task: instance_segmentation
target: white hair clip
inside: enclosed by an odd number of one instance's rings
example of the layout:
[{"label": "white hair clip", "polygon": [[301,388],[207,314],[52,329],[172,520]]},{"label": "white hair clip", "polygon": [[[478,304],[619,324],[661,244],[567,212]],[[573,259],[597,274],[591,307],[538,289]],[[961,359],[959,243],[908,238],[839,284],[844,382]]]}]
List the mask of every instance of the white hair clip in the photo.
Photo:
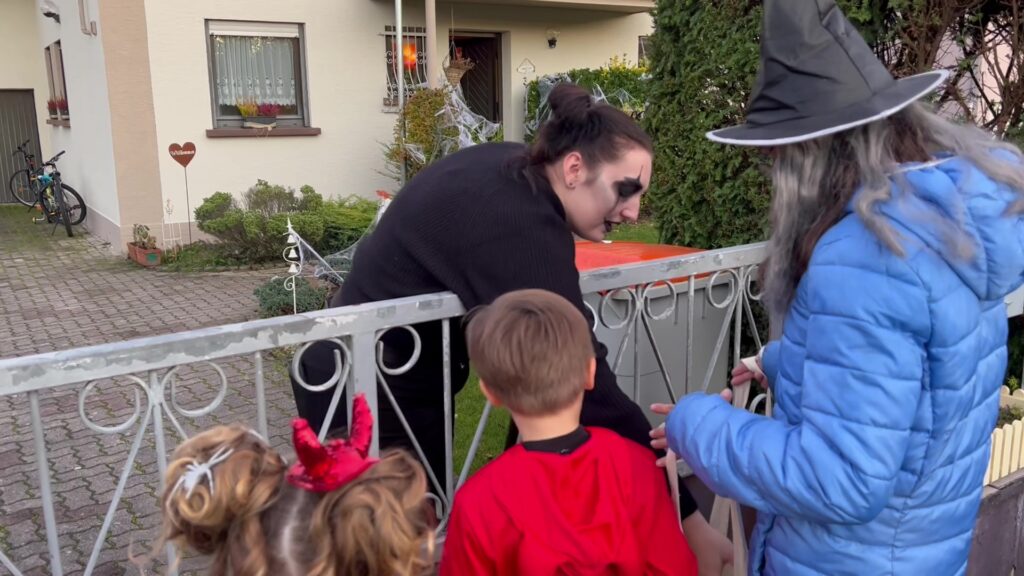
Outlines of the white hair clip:
[{"label": "white hair clip", "polygon": [[201,463],[194,460],[187,467],[185,472],[179,479],[176,484],[174,489],[177,490],[183,487],[186,491],[186,497],[190,497],[193,490],[204,477],[208,479],[210,487],[210,493],[213,494],[214,488],[214,479],[211,471],[213,467],[227,459],[233,452],[232,448],[220,447],[211,457],[208,461]]}]

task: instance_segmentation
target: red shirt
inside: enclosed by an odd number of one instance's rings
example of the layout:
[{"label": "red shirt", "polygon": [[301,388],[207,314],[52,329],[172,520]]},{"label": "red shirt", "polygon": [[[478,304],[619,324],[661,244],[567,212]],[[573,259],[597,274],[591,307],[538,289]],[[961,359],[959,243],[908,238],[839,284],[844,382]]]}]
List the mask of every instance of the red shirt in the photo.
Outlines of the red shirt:
[{"label": "red shirt", "polygon": [[680,529],[663,470],[655,466],[655,456],[651,451],[604,428],[587,428],[578,447],[557,452],[530,450],[521,445],[513,447],[474,475],[456,494],[440,568],[441,576],[501,575],[564,576],[631,575],[696,576],[697,562]]}]

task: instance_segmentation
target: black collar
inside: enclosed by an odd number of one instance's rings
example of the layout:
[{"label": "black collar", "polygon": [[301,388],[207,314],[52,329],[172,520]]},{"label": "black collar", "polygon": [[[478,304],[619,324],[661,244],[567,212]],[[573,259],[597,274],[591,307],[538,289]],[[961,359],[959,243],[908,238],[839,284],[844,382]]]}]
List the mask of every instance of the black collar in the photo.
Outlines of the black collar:
[{"label": "black collar", "polygon": [[591,435],[586,429],[581,426],[574,431],[562,436],[543,440],[522,442],[522,445],[525,450],[535,452],[541,452],[565,455],[571,454],[590,439]]}]

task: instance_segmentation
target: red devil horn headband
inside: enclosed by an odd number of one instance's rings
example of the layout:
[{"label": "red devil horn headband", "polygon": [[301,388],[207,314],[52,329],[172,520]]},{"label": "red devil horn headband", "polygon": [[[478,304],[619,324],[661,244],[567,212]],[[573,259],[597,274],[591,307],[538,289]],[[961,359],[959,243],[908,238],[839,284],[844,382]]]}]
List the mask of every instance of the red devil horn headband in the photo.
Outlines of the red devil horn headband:
[{"label": "red devil horn headband", "polygon": [[354,398],[353,415],[350,428],[351,432],[349,440],[334,439],[325,444],[320,443],[316,434],[305,419],[298,418],[293,421],[293,440],[298,460],[289,470],[288,481],[297,487],[316,492],[328,492],[338,489],[356,478],[378,460],[367,457],[372,437],[373,417],[364,397],[361,393]]}]

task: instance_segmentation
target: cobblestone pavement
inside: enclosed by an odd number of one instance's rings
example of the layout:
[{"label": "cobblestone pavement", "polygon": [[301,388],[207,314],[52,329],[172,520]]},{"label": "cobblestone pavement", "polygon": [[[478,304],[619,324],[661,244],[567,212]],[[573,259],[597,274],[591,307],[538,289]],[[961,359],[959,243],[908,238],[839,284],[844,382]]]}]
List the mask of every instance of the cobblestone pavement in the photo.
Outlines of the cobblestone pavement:
[{"label": "cobblestone pavement", "polygon": [[[50,227],[33,225],[23,208],[0,206],[0,357],[19,356],[243,321],[256,317],[253,289],[274,274],[271,270],[215,273],[175,274],[146,270],[109,254],[109,248],[89,236],[50,235]],[[98,545],[93,575],[139,573],[128,557],[149,554],[160,520],[157,502],[159,483],[152,418],[135,459],[129,464],[127,456],[143,421],[142,417],[121,433],[100,433],[89,429],[79,413],[79,397],[86,387],[84,383],[41,393],[40,406],[60,538],[61,560],[65,574],[82,574]],[[0,396],[0,550],[26,575],[51,574],[40,496],[40,486],[28,399],[23,395]],[[172,409],[173,415],[189,435],[220,422],[256,422],[253,358],[245,357],[217,361],[227,378],[227,396],[212,413],[195,419]],[[143,413],[147,402],[144,389],[126,377],[98,383],[84,399],[84,414],[98,426],[115,426],[130,420],[139,400]],[[267,406],[273,444],[283,448],[287,445],[288,422],[295,409],[287,379],[285,350],[266,358]],[[181,366],[176,376],[176,403],[188,411],[207,406],[216,396],[222,383],[211,365]],[[108,532],[100,539],[101,529],[122,474],[128,472],[123,497],[116,503]],[[169,452],[180,439],[169,417],[163,416]],[[193,559],[182,563],[183,573],[195,572],[202,565]],[[0,563],[0,574],[9,573]]]}]

